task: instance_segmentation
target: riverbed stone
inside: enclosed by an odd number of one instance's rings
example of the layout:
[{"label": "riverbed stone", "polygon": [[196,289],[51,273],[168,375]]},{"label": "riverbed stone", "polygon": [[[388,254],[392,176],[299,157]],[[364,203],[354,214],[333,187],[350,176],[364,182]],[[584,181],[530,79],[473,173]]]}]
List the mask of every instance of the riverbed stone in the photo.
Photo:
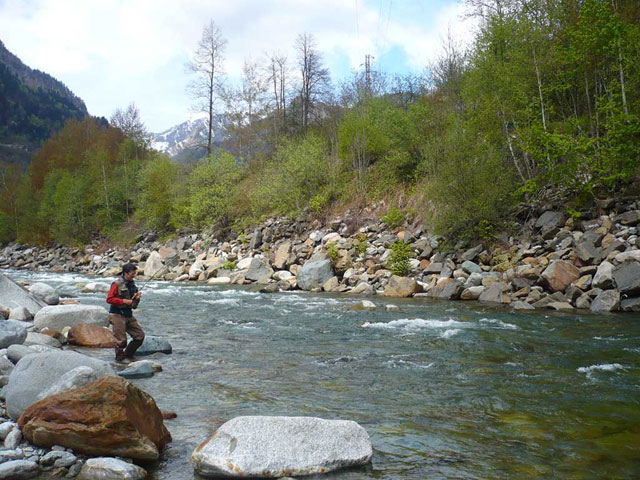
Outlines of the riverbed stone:
[{"label": "riverbed stone", "polygon": [[134,464],[129,463],[122,460],[110,457],[89,458],[83,465],[77,478],[79,480],[137,480],[146,478],[147,474],[143,468]]},{"label": "riverbed stone", "polygon": [[285,241],[279,245],[276,251],[273,266],[277,269],[281,270],[285,268],[288,264],[288,260],[291,250],[292,243],[289,241]]},{"label": "riverbed stone", "polygon": [[45,284],[46,283],[37,282],[28,287],[29,292],[44,302],[49,305],[57,305],[59,302],[59,296],[55,289],[49,285]]},{"label": "riverbed stone", "polygon": [[285,476],[309,475],[328,472],[341,468],[366,464],[372,459],[372,447],[366,430],[353,421],[335,420],[327,420],[309,417],[285,417],[245,416],[232,419],[221,426],[213,435],[198,446],[192,454],[192,459],[196,472],[206,477],[223,476],[279,478]]},{"label": "riverbed stone", "polygon": [[22,440],[22,431],[18,428],[14,428],[9,432],[5,438],[4,443],[4,448],[11,450],[16,449],[20,444]]},{"label": "riverbed stone", "polygon": [[465,288],[462,292],[460,296],[460,300],[477,300],[485,289],[486,287],[480,285],[477,286],[473,286]]},{"label": "riverbed stone", "polygon": [[553,262],[545,269],[541,275],[545,286],[552,292],[563,292],[569,285],[580,277],[580,270],[568,261],[558,260]]},{"label": "riverbed stone", "polygon": [[311,260],[305,263],[297,273],[297,282],[299,287],[303,290],[310,290],[319,288],[334,275],[330,260]]},{"label": "riverbed stone", "polygon": [[22,307],[26,307],[33,316],[42,308],[46,306],[45,302],[41,300],[21,286],[16,283],[8,277],[0,273],[0,305],[11,308]]},{"label": "riverbed stone", "polygon": [[504,293],[505,285],[501,282],[497,282],[493,284],[488,286],[481,294],[478,299],[480,302],[493,303],[503,304],[507,304],[511,302],[511,300],[508,294]]},{"label": "riverbed stone", "polygon": [[118,372],[118,375],[122,377],[127,379],[148,378],[152,377],[154,374],[154,370],[152,365],[148,363],[141,363],[137,362],[139,365],[131,366]]},{"label": "riverbed stone", "polygon": [[633,296],[640,295],[640,262],[634,261],[628,261],[615,268],[612,274],[616,287],[620,292],[629,296]]},{"label": "riverbed stone", "polygon": [[477,264],[471,261],[464,261],[461,266],[462,270],[467,273],[470,274],[476,273],[481,275],[482,271],[481,267]]},{"label": "riverbed stone", "polygon": [[110,289],[110,284],[103,282],[88,282],[84,287],[82,291],[84,293],[107,293]]},{"label": "riverbed stone", "polygon": [[33,320],[33,316],[29,310],[25,307],[19,306],[21,307],[15,307],[10,309],[10,312],[8,318],[9,320],[13,320],[21,322],[28,322]]},{"label": "riverbed stone", "polygon": [[6,348],[15,344],[23,344],[27,337],[27,330],[21,323],[13,320],[0,321],[0,348]]},{"label": "riverbed stone", "polygon": [[85,323],[104,326],[108,326],[108,313],[106,309],[100,306],[94,305],[58,305],[54,306],[48,306],[41,309],[36,315],[34,319],[34,326],[38,329],[42,329],[47,328],[60,331],[67,326],[71,327],[79,323]]},{"label": "riverbed stone", "polygon": [[98,375],[91,367],[85,366],[79,366],[65,373],[50,386],[37,395],[37,399],[39,400],[48,396],[59,393],[88,384],[98,379]]},{"label": "riverbed stone", "polygon": [[632,226],[636,225],[640,223],[640,210],[630,210],[614,217],[614,222],[619,223],[626,226]]},{"label": "riverbed stone", "polygon": [[44,345],[49,346],[55,348],[61,348],[62,346],[61,342],[52,336],[41,333],[35,332],[28,332],[25,341],[22,343],[26,346],[39,345]]},{"label": "riverbed stone", "polygon": [[598,267],[593,279],[592,284],[594,288],[608,289],[614,287],[613,280],[613,275],[614,265],[607,261],[603,261]]},{"label": "riverbed stone", "polygon": [[620,307],[620,293],[615,290],[604,290],[595,298],[591,304],[590,309],[592,312],[599,313],[604,313],[608,312],[617,311]]},{"label": "riverbed stone", "polygon": [[368,283],[364,281],[360,281],[350,292],[351,294],[355,294],[360,295],[369,296],[374,294],[374,290],[372,286]]},{"label": "riverbed stone", "polygon": [[157,460],[164,446],[171,441],[171,436],[164,425],[161,412],[152,397],[125,379],[114,376],[107,376],[87,385],[44,398],[29,406],[19,418],[18,423],[26,439],[37,446],[48,447],[60,445],[88,455],[101,455],[120,456],[141,460]]},{"label": "riverbed stone", "polygon": [[640,297],[635,297],[637,298],[631,298],[625,299],[621,301],[621,310],[627,312],[640,312]]},{"label": "riverbed stone", "polygon": [[623,252],[615,255],[614,260],[618,263],[622,263],[632,261],[640,262],[640,249],[632,250]]},{"label": "riverbed stone", "polygon": [[87,347],[96,348],[112,348],[116,346],[117,342],[111,330],[103,326],[84,323],[79,323],[72,326],[67,335],[68,341],[70,344]]},{"label": "riverbed stone", "polygon": [[99,377],[115,374],[113,368],[106,362],[76,352],[68,351],[51,350],[49,352],[27,355],[21,359],[11,373],[6,390],[6,401],[8,414],[14,420],[18,419],[26,407],[30,405],[38,399],[38,395],[49,388],[55,383],[66,373],[79,366],[87,366],[93,369]]},{"label": "riverbed stone", "polygon": [[156,336],[146,335],[144,339],[143,343],[136,352],[135,356],[143,356],[150,355],[154,353],[163,353],[168,354],[172,353],[172,347],[169,341],[164,338]]},{"label": "riverbed stone", "polygon": [[24,460],[12,460],[7,462],[0,464],[0,479],[5,480],[26,480],[34,478],[40,474],[40,468],[38,464],[32,461]]},{"label": "riverbed stone", "polygon": [[41,457],[40,462],[41,465],[54,465],[58,467],[69,467],[77,461],[77,457],[73,453],[65,451],[57,450],[53,450]]},{"label": "riverbed stone", "polygon": [[535,310],[535,308],[530,304],[525,301],[521,301],[512,302],[511,307],[515,310],[522,311]]}]

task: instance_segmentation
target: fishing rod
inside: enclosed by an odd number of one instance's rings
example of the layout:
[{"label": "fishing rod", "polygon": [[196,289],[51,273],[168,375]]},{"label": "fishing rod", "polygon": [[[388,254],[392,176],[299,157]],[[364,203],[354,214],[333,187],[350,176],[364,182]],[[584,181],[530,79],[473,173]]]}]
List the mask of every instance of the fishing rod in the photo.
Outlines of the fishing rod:
[{"label": "fishing rod", "polygon": [[162,268],[158,269],[157,269],[155,273],[148,279],[145,282],[138,291],[138,293],[142,292],[142,290],[146,287],[149,282],[153,280],[160,271],[164,269]]}]

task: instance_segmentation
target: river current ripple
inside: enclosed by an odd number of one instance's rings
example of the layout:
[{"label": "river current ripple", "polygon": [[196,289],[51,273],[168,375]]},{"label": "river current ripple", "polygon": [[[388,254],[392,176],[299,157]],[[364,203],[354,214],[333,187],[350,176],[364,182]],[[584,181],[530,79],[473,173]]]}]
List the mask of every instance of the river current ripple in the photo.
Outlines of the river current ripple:
[{"label": "river current ripple", "polygon": [[[165,422],[174,439],[157,465],[148,469],[151,480],[195,479],[189,458],[194,448],[225,421],[240,415],[290,415],[354,420],[367,429],[375,450],[371,466],[319,476],[324,479],[387,479],[640,478],[640,314],[611,315],[516,313],[472,303],[371,298],[378,307],[374,312],[349,309],[360,300],[355,297],[289,292],[264,295],[249,287],[152,282],[146,287],[137,317],[148,334],[166,337],[174,347],[173,355],[154,354],[165,370],[148,379],[133,380],[138,386],[152,395],[161,409],[177,412],[179,418]],[[80,275],[8,271],[11,278],[30,282],[41,281],[56,287],[64,296],[77,297],[83,303],[104,305],[104,294],[81,294],[81,283],[111,280]],[[112,351],[82,349],[85,353],[110,361]],[[386,311],[387,303],[399,307],[398,311]]]}]

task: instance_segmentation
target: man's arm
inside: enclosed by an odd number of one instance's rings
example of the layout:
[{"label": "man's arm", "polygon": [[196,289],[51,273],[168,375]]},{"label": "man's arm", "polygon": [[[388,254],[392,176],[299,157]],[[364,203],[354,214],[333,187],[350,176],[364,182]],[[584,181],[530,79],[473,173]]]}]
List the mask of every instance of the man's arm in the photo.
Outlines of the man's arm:
[{"label": "man's arm", "polygon": [[118,306],[129,306],[132,304],[132,300],[124,299],[118,297],[117,294],[118,288],[117,283],[113,282],[107,296],[106,302],[111,305]]}]

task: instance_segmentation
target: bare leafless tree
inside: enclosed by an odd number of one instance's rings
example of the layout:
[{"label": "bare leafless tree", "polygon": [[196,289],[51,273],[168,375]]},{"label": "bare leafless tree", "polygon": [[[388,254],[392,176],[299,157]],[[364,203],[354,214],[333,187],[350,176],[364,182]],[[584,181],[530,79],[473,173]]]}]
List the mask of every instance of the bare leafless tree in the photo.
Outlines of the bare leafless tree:
[{"label": "bare leafless tree", "polygon": [[133,140],[138,146],[147,146],[150,140],[149,134],[144,124],[141,119],[139,111],[134,102],[132,102],[124,109],[117,108],[110,119],[111,125],[122,130],[125,136]]},{"label": "bare leafless tree", "polygon": [[295,47],[297,54],[298,65],[300,69],[301,79],[300,91],[301,111],[302,130],[306,131],[308,127],[310,119],[317,102],[324,94],[328,93],[330,84],[330,78],[328,69],[323,66],[321,54],[317,49],[314,37],[310,34],[305,33],[298,36],[295,43]]},{"label": "bare leafless tree", "polygon": [[202,36],[192,59],[187,68],[198,76],[189,86],[189,91],[198,103],[197,109],[208,114],[207,125],[207,155],[211,154],[213,138],[215,100],[219,91],[223,74],[224,51],[226,47],[227,41],[223,36],[221,30],[214,21],[210,20],[203,30]]},{"label": "bare leafless tree", "polygon": [[273,103],[274,113],[273,117],[274,123],[274,136],[277,137],[283,130],[286,123],[287,108],[286,104],[287,98],[287,90],[289,70],[287,63],[287,57],[278,53],[273,53],[268,58],[266,69],[267,79],[273,94]]}]

